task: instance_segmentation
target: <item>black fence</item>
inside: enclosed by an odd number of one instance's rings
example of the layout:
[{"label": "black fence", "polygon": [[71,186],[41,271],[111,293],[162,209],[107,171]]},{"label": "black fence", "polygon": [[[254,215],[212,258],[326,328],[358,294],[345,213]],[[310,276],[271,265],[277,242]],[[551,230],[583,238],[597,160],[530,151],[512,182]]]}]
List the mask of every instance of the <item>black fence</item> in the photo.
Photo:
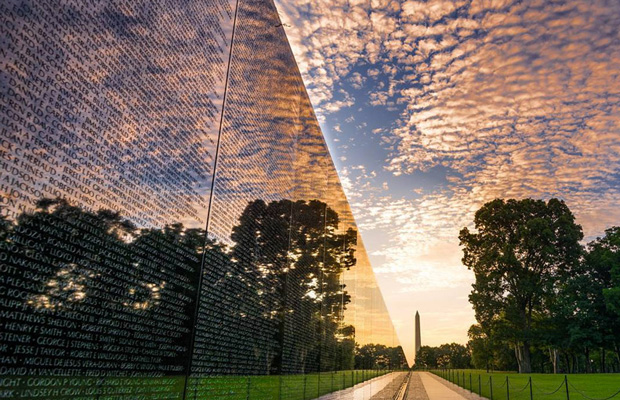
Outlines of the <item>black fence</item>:
[{"label": "black fence", "polygon": [[484,373],[469,372],[462,370],[445,369],[441,370],[431,370],[432,373],[458,386],[491,400],[524,400],[529,399],[568,400],[575,398],[590,400],[608,400],[620,396],[620,375],[618,378],[615,392],[605,397],[590,397],[583,388],[579,388],[571,382],[568,375],[564,375],[563,379],[559,385],[551,390],[541,386],[548,386],[550,382],[542,382],[543,378],[537,379],[530,376],[516,375],[512,378],[508,375],[492,375]]}]

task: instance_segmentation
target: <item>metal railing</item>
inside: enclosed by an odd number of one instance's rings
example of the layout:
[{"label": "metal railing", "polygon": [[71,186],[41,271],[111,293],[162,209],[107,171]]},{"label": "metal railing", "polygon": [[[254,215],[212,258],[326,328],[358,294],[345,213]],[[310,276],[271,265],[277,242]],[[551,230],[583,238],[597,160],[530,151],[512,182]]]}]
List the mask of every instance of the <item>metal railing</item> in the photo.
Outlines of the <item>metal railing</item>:
[{"label": "metal railing", "polygon": [[[558,387],[551,391],[546,391],[536,385],[531,376],[528,379],[525,385],[520,388],[518,381],[521,379],[513,379],[513,383],[507,375],[501,384],[494,383],[492,374],[483,383],[482,374],[470,373],[460,370],[445,369],[443,370],[431,370],[432,373],[458,386],[477,394],[482,397],[487,397],[491,400],[510,400],[510,397],[524,399],[523,393],[529,394],[529,400],[539,399],[554,395],[554,399],[571,400],[571,393],[580,395],[587,400],[610,400],[617,396],[620,397],[620,378],[617,391],[607,397],[599,398],[592,397],[588,395],[569,381],[568,375],[564,375],[564,378]],[[497,390],[503,391],[505,387],[505,396],[498,396]],[[562,396],[555,395],[562,390]],[[477,374],[477,385],[474,385],[475,379]],[[487,389],[485,392],[483,396],[483,389]]]}]

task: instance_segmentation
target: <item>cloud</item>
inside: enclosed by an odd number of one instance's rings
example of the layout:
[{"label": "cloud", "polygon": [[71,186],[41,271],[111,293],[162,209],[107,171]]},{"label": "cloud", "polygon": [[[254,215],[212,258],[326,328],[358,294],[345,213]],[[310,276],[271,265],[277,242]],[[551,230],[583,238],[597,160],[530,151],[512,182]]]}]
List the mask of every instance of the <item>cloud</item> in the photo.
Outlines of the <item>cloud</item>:
[{"label": "cloud", "polygon": [[[364,171],[347,168],[343,182],[363,236],[379,239],[366,241],[388,304],[396,304],[403,292],[467,289],[473,277],[461,264],[457,237],[459,229],[472,222],[475,209],[495,198],[563,198],[582,224],[588,240],[600,235],[606,227],[620,223],[620,95],[620,2],[613,0],[542,1],[493,0],[363,1],[323,0],[281,4],[293,27],[288,33],[318,115],[329,116],[348,106],[337,93],[342,88],[366,92],[366,98],[359,99],[370,110],[394,110],[397,104],[400,115],[379,130],[386,155],[382,169],[395,177],[417,176],[439,168],[448,171],[445,180],[431,188],[407,187],[409,195],[397,194],[398,185],[383,176],[377,180]],[[348,122],[365,119],[347,108]],[[348,127],[342,125],[344,139]]]},{"label": "cloud", "polygon": [[437,50],[437,40],[419,40],[417,50],[431,62],[417,64],[423,87],[400,91],[408,106],[392,133],[398,137],[399,146],[387,167],[399,174],[428,169],[438,165],[451,168],[464,176],[456,184],[475,188],[479,202],[496,197],[561,197],[566,199],[578,214],[584,214],[599,199],[609,196],[616,202],[620,197],[618,190],[618,163],[620,151],[620,42],[613,28],[619,21],[620,4],[603,1],[570,5],[549,3],[531,7],[523,3],[511,6],[511,1],[471,2],[469,19],[485,11],[479,22],[485,33],[459,41],[458,45],[444,50]]},{"label": "cloud", "polygon": [[411,23],[424,22],[434,23],[452,13],[467,2],[463,1],[443,0],[436,0],[428,2],[407,0],[402,4],[402,15],[404,19]]},{"label": "cloud", "polygon": [[351,86],[356,89],[361,89],[367,78],[363,76],[358,72],[354,72],[349,78],[349,82],[351,82]]}]

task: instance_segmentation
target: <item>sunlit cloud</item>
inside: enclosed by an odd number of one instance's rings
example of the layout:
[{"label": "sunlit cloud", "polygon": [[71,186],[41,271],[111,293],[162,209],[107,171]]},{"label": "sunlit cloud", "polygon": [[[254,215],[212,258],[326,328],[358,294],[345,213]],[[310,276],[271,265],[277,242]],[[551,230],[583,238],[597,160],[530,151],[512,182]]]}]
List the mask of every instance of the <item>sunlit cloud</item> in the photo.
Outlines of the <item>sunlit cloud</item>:
[{"label": "sunlit cloud", "polygon": [[[563,198],[582,224],[587,240],[601,234],[606,227],[620,223],[620,73],[620,2],[613,0],[555,1],[533,0],[456,0],[400,1],[300,0],[278,4],[284,21],[290,26],[287,32],[312,101],[325,125],[338,122],[332,151],[336,157],[342,156],[340,175],[384,291],[385,299],[396,321],[407,320],[398,307],[401,297],[419,291],[429,292],[460,288],[466,293],[473,278],[461,264],[457,237],[459,229],[470,224],[476,209],[493,198]],[[354,169],[353,145],[367,140],[347,124],[359,124],[367,113],[393,112],[380,128],[372,127],[380,138],[380,165],[365,163],[364,168]],[[446,172],[435,186],[406,181],[411,186],[405,191],[392,179],[429,174],[436,168]],[[462,325],[453,329],[466,330],[472,314],[460,313]],[[404,340],[406,323],[399,332]],[[448,331],[439,336],[449,341]],[[456,305],[467,301],[454,299]]]}]

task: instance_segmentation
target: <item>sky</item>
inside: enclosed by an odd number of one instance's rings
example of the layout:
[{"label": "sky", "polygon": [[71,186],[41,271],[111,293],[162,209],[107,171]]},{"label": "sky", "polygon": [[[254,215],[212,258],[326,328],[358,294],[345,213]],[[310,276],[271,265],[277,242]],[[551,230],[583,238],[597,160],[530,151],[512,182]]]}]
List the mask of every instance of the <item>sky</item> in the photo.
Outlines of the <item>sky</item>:
[{"label": "sky", "polygon": [[465,226],[472,227],[473,215],[482,204],[496,198],[562,198],[584,228],[585,242],[603,234],[604,229],[620,222],[620,0],[398,0],[276,0],[288,37],[356,219],[386,303],[401,342],[410,360],[413,353],[413,316],[418,309],[422,320],[422,344],[434,346],[449,342],[467,343],[467,328],[476,321],[468,297],[474,277],[462,264],[457,232]]}]

